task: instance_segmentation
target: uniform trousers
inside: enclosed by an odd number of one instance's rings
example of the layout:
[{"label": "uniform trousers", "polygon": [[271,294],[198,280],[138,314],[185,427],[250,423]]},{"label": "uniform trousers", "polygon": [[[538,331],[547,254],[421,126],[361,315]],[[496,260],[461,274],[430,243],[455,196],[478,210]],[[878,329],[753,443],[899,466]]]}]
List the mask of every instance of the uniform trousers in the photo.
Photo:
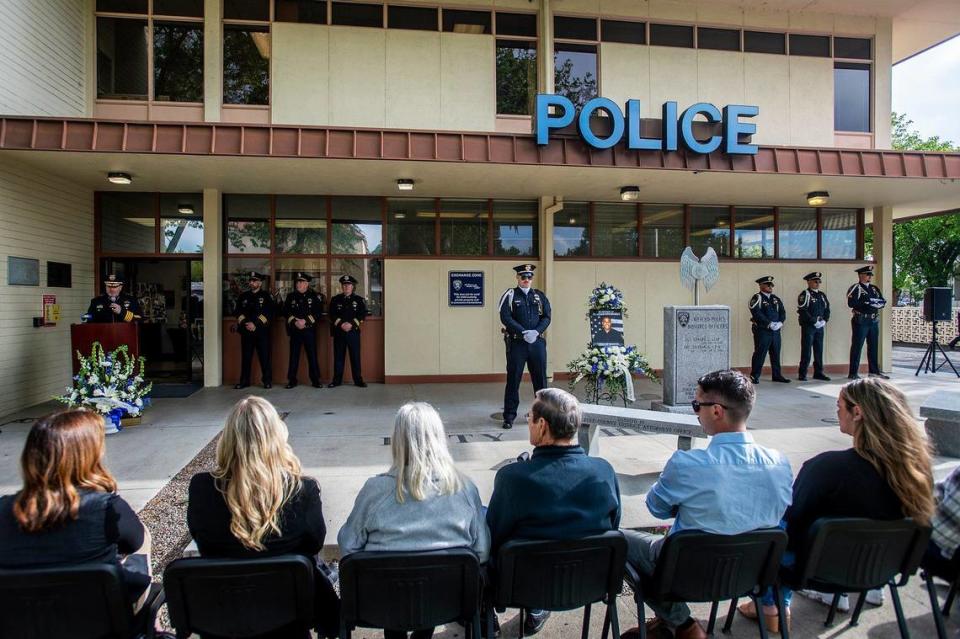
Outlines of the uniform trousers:
[{"label": "uniform trousers", "polygon": [[318,384],[320,377],[317,355],[316,331],[313,326],[302,329],[291,327],[290,333],[288,379],[291,384],[296,384],[299,366],[301,350],[305,350],[308,364],[309,376],[312,383]]},{"label": "uniform trousers", "polygon": [[356,329],[345,332],[338,327],[334,332],[334,371],[333,382],[338,384],[342,383],[346,353],[349,349],[350,362],[353,379],[355,383],[362,381],[360,343],[360,332]]},{"label": "uniform trousers", "polygon": [[824,376],[823,361],[823,344],[825,331],[823,327],[819,328],[815,328],[813,324],[801,324],[801,357],[799,367],[799,377],[803,378],[806,377],[812,354],[814,375]]},{"label": "uniform trousers", "polygon": [[781,332],[758,327],[754,325],[752,329],[754,341],[754,352],[752,358],[751,376],[760,377],[764,361],[769,351],[773,379],[782,377],[780,356],[781,348]]},{"label": "uniform trousers", "polygon": [[256,351],[261,370],[261,383],[266,384],[272,383],[272,372],[271,341],[268,328],[260,327],[252,333],[241,325],[240,329],[241,341],[241,376],[240,383],[246,385],[250,384],[251,368],[254,351]]},{"label": "uniform trousers", "polygon": [[858,374],[863,346],[866,340],[869,374],[880,374],[878,356],[879,321],[875,319],[864,319],[854,316],[851,321],[852,329],[852,337],[849,361],[849,375],[854,376]]},{"label": "uniform trousers", "polygon": [[504,410],[503,417],[504,421],[512,423],[516,417],[519,400],[519,389],[525,366],[528,367],[535,392],[546,387],[546,341],[540,336],[532,345],[521,339],[507,338],[507,378],[504,396]]}]

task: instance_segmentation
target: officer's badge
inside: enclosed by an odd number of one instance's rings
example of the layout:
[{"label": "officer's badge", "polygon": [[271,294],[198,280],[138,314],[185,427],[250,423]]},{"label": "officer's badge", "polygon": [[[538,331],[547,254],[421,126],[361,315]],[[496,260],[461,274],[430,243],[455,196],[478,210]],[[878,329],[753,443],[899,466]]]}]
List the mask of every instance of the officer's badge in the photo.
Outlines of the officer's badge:
[{"label": "officer's badge", "polygon": [[96,308],[99,311],[103,310],[104,306],[104,305],[100,304],[102,305],[97,305]]},{"label": "officer's badge", "polygon": [[677,313],[677,318],[678,324],[682,327],[686,327],[689,322],[690,318],[689,312],[683,311]]},{"label": "officer's badge", "polygon": [[357,302],[355,301],[352,302],[352,306],[355,310],[357,307]]}]

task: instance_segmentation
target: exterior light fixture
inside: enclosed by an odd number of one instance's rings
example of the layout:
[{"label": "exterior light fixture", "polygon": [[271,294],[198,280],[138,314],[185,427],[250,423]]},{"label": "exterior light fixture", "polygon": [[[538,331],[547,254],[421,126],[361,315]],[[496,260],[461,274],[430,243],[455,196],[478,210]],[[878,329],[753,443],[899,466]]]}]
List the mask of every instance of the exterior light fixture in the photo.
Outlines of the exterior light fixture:
[{"label": "exterior light fixture", "polygon": [[623,186],[620,190],[620,197],[622,201],[638,201],[640,198],[640,192],[639,187],[635,186]]},{"label": "exterior light fixture", "polygon": [[394,218],[397,219],[404,219],[406,218],[406,214],[402,212],[398,212],[394,214]]},{"label": "exterior light fixture", "polygon": [[189,204],[178,204],[178,212],[183,215],[193,215],[195,211],[193,206]]},{"label": "exterior light fixture", "polygon": [[829,202],[829,192],[825,191],[815,191],[807,193],[806,197],[808,205],[817,207],[824,206]]},{"label": "exterior light fixture", "polygon": [[132,177],[129,173],[119,172],[109,172],[107,176],[108,181],[114,184],[127,185],[132,184]]},{"label": "exterior light fixture", "polygon": [[396,181],[398,190],[403,191],[410,191],[414,190],[414,180],[410,179],[399,179]]}]

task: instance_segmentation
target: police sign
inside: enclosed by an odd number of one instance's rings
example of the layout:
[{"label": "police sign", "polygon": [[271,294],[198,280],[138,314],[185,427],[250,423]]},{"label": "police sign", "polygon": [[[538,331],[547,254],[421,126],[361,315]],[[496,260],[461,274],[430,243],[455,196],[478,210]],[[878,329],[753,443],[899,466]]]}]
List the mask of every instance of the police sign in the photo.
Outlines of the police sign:
[{"label": "police sign", "polygon": [[[727,105],[721,110],[711,104],[702,102],[694,104],[678,115],[677,102],[665,102],[662,107],[662,130],[660,138],[641,138],[641,102],[633,98],[626,101],[624,113],[614,101],[600,96],[589,100],[578,113],[574,104],[565,96],[539,93],[536,97],[535,124],[538,145],[548,145],[551,129],[561,129],[571,125],[576,118],[578,132],[587,145],[599,149],[608,149],[619,143],[626,133],[628,148],[632,150],[663,151],[677,151],[681,142],[691,153],[708,154],[722,147],[728,155],[757,155],[757,146],[739,142],[740,135],[753,135],[756,131],[756,124],[740,120],[758,116],[759,107],[748,105]],[[707,124],[721,124],[721,135],[714,135],[705,140],[698,140],[693,129],[696,116],[703,116]],[[611,131],[606,137],[598,137],[591,128],[591,117],[598,111],[604,111],[610,119]]]}]

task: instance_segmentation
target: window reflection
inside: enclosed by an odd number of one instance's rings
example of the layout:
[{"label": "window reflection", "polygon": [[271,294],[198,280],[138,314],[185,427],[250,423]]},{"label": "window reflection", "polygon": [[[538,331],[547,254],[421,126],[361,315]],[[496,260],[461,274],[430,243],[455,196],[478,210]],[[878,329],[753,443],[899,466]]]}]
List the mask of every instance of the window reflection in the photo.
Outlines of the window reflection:
[{"label": "window reflection", "polygon": [[625,256],[632,257],[638,254],[637,206],[633,204],[605,203],[595,203],[594,212],[593,255],[600,257],[616,257]]},{"label": "window reflection", "polygon": [[156,249],[155,235],[156,225],[156,202],[155,195],[151,193],[123,193],[103,192],[101,196],[100,206],[101,210],[101,248],[103,252],[144,253],[154,253]]},{"label": "window reflection", "polygon": [[538,206],[536,201],[520,201],[498,200],[493,202],[494,255],[507,256],[524,256],[535,257],[538,253]]},{"label": "window reflection", "polygon": [[560,257],[589,256],[589,226],[590,216],[588,203],[567,202],[562,209],[554,214],[554,227],[553,231],[554,255]]},{"label": "window reflection", "polygon": [[96,54],[97,76],[97,98],[120,99],[146,100],[148,92],[148,41],[147,20],[97,17],[97,50]]},{"label": "window reflection", "polygon": [[702,256],[706,251],[708,247],[712,247],[718,256],[730,256],[729,239],[730,235],[729,208],[713,206],[690,206],[690,233],[689,244],[698,257]]},{"label": "window reflection", "polygon": [[441,253],[445,255],[473,256],[486,255],[488,249],[487,245],[489,210],[487,200],[440,200],[440,223]]},{"label": "window reflection", "polygon": [[271,248],[270,239],[270,196],[264,195],[225,195],[223,200],[224,214],[226,221],[225,237],[227,253],[269,253]]},{"label": "window reflection", "polygon": [[331,202],[332,212],[332,254],[382,254],[382,199],[375,197],[334,197]]},{"label": "window reflection", "polygon": [[740,258],[774,258],[774,208],[764,208],[736,207],[735,212],[735,225],[734,256]]},{"label": "window reflection", "polygon": [[392,255],[435,255],[435,222],[436,218],[435,203],[433,199],[392,198],[387,200],[388,238],[388,253]]},{"label": "window reflection", "polygon": [[370,258],[358,257],[356,258],[344,258],[334,259],[331,273],[332,295],[340,294],[341,290],[338,280],[344,274],[353,276],[357,281],[355,288],[355,293],[366,298],[366,305],[370,316],[383,316],[383,260],[379,258]]},{"label": "window reflection", "polygon": [[267,279],[263,283],[263,289],[273,294],[277,292],[271,275],[269,258],[227,258],[224,276],[223,306],[224,316],[233,316],[237,299],[241,293],[248,289],[249,273],[253,271],[266,275]]},{"label": "window reflection", "polygon": [[201,253],[203,249],[204,234],[203,215],[203,199],[202,194],[178,194],[162,193],[160,197],[161,237],[161,251],[165,253]]},{"label": "window reflection", "polygon": [[327,252],[327,221],[326,198],[320,196],[285,195],[276,197],[275,241],[278,253],[309,254],[322,254]]},{"label": "window reflection", "polygon": [[497,99],[496,112],[500,114],[533,115],[537,85],[537,45],[535,41],[510,40],[496,40],[496,67]]},{"label": "window reflection", "polygon": [[822,212],[822,240],[821,258],[826,259],[856,259],[856,243],[857,209],[828,209],[824,208]]},{"label": "window reflection", "polygon": [[154,99],[160,101],[187,102],[203,102],[203,25],[198,23],[170,22],[154,22]]},{"label": "window reflection", "polygon": [[800,207],[794,208],[781,208],[779,212],[779,255],[781,259],[815,259],[817,255],[817,226],[816,209]]},{"label": "window reflection", "polygon": [[554,57],[555,81],[555,93],[566,97],[572,101],[575,106],[581,107],[589,100],[598,95],[597,76],[597,49],[595,45],[590,45],[563,43],[556,43]]},{"label": "window reflection", "polygon": [[679,257],[684,247],[684,209],[682,205],[646,205],[642,206],[642,233],[643,257]]},{"label": "window reflection", "polygon": [[271,46],[269,27],[259,26],[225,24],[224,28],[223,47],[223,100],[225,104],[269,105],[269,77]]}]

